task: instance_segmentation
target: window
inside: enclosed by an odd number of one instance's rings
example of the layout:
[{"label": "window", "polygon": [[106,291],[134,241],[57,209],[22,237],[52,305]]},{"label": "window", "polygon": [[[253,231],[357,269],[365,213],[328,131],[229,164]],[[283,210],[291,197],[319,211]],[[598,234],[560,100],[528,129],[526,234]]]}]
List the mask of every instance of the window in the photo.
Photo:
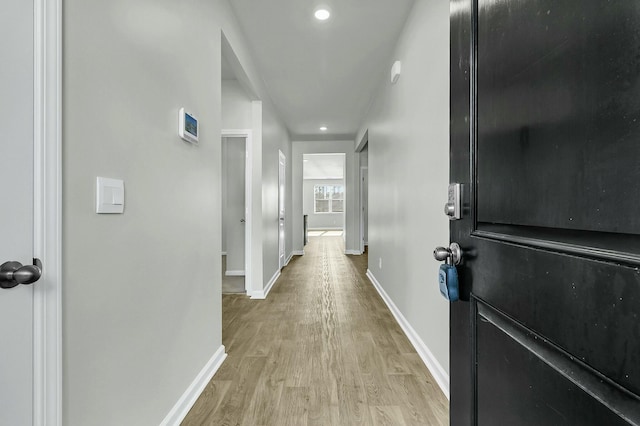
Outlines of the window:
[{"label": "window", "polygon": [[344,212],[344,189],[343,185],[314,185],[314,213],[340,213]]}]

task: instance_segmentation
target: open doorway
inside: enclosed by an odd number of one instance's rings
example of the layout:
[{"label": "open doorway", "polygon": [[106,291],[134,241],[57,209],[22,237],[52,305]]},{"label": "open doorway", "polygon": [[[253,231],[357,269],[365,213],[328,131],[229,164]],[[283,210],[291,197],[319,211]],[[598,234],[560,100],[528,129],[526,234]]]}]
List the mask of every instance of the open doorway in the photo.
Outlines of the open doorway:
[{"label": "open doorway", "polygon": [[240,137],[222,137],[222,294],[246,294],[245,278],[246,274],[246,193],[246,138]]},{"label": "open doorway", "polygon": [[[222,228],[221,255],[225,255],[222,266],[222,293],[243,293],[253,298],[262,296],[262,269],[260,263],[262,248],[256,234],[260,232],[261,224],[259,220],[253,220],[261,217],[261,205],[252,201],[261,190],[258,186],[256,176],[260,176],[261,170],[259,166],[262,160],[261,151],[254,149],[254,145],[260,146],[262,122],[262,105],[250,81],[223,32],[221,46],[221,116],[222,120],[221,139],[221,177],[222,192],[226,191],[227,203],[235,203],[222,208]],[[226,176],[234,176],[229,182],[223,181]],[[240,285],[243,280],[244,290]]]},{"label": "open doorway", "polygon": [[344,238],[345,216],[345,154],[341,153],[303,154],[303,213],[306,219],[307,237],[334,237],[338,236]]}]

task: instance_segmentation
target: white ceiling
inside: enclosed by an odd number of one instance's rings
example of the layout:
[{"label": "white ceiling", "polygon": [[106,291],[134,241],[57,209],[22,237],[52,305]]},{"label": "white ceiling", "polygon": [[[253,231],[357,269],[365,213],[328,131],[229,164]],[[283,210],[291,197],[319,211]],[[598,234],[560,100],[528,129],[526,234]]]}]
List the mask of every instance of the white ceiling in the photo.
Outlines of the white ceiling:
[{"label": "white ceiling", "polygon": [[303,175],[304,179],[343,179],[344,177],[345,154],[303,154]]},{"label": "white ceiling", "polygon": [[[251,48],[252,54],[273,101],[295,140],[313,139],[330,134],[337,138],[353,139],[361,124],[377,87],[389,73],[393,61],[392,50],[415,0],[327,0],[323,2],[332,11],[329,20],[322,22],[312,17],[319,1],[313,0],[229,0]],[[326,134],[318,129],[323,125],[328,127]]]}]

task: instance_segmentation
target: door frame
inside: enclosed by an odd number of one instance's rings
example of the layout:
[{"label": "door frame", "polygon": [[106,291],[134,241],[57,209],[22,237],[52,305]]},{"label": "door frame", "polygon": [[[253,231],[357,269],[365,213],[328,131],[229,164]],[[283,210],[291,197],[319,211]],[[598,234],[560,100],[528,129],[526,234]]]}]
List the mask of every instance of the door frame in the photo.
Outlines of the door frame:
[{"label": "door frame", "polygon": [[245,138],[245,232],[245,290],[247,295],[252,295],[254,290],[253,284],[252,263],[252,226],[253,222],[252,217],[252,192],[253,188],[252,181],[252,129],[222,129],[221,134],[222,138]]},{"label": "door frame", "polygon": [[61,288],[62,254],[61,237],[62,215],[61,143],[62,115],[62,0],[34,0],[34,242],[34,256],[43,260],[43,277],[33,285],[33,425],[62,425],[62,331]]},{"label": "door frame", "polygon": [[[289,263],[287,256],[287,179],[287,156],[280,150],[278,150],[278,269],[281,270]],[[280,197],[284,198],[283,207],[284,236],[280,242],[280,205],[281,201]],[[280,164],[282,164],[284,171],[284,182],[280,182]],[[282,251],[284,255],[281,259],[280,254]],[[282,191],[281,189],[284,184],[284,188]],[[283,246],[279,246],[281,242]]]},{"label": "door frame", "polygon": [[[368,175],[368,166],[360,166],[360,177],[359,175],[360,183],[360,233],[360,249],[361,253],[365,253],[365,245],[369,245],[364,242],[365,228],[365,216],[364,212],[365,208],[364,201],[364,184],[363,186],[364,178],[364,171],[367,170],[367,193],[369,184]],[[367,228],[368,226],[368,205],[367,207]]]},{"label": "door frame", "polygon": [[[279,162],[278,167],[278,255],[279,271],[287,264],[286,245],[286,174],[286,155],[281,150],[277,150],[279,154],[278,159]],[[284,198],[283,218],[284,224],[284,230],[285,234],[281,242],[280,233],[280,211],[281,197]],[[284,182],[280,182],[280,164],[282,164],[284,169]],[[282,258],[279,254],[284,251],[284,255]],[[282,185],[285,188],[281,191]]]}]

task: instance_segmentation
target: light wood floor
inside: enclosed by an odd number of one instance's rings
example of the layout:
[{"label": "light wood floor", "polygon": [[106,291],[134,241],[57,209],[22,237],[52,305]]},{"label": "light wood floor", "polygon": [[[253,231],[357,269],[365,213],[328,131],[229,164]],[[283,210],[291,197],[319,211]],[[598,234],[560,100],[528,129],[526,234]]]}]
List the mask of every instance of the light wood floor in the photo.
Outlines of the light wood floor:
[{"label": "light wood floor", "polygon": [[240,295],[223,295],[223,341],[228,353],[228,357],[185,419],[182,425],[296,425],[448,425],[448,402],[382,300],[366,277],[366,256],[344,256],[342,237],[311,237],[304,256],[294,258],[285,269],[266,300],[252,300]]}]

